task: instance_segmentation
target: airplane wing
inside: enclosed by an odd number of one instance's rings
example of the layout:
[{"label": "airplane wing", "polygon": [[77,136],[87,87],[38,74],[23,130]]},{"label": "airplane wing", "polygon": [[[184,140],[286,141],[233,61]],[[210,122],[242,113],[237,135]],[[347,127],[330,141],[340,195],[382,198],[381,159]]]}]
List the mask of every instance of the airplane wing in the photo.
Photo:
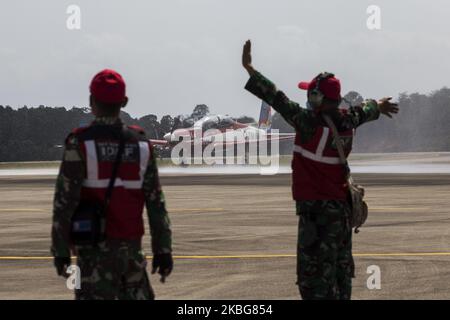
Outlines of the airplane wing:
[{"label": "airplane wing", "polygon": [[240,129],[244,128],[249,127],[249,124],[247,124],[241,123],[236,121],[233,125],[233,129]]},{"label": "airplane wing", "polygon": [[150,143],[153,145],[167,145],[168,143],[169,142],[165,140],[161,140],[149,139]]},{"label": "airplane wing", "polygon": [[267,136],[267,140],[273,140],[277,139],[282,140],[295,139],[296,134],[294,133],[278,133],[274,134],[268,133]]},{"label": "airplane wing", "polygon": [[222,144],[223,145],[236,145],[246,143],[257,143],[260,141],[281,141],[294,140],[296,134],[294,133],[280,133],[276,134],[267,134],[267,138],[265,139],[254,140],[236,141],[232,141],[226,142],[228,141],[217,142],[213,142],[214,146]]}]

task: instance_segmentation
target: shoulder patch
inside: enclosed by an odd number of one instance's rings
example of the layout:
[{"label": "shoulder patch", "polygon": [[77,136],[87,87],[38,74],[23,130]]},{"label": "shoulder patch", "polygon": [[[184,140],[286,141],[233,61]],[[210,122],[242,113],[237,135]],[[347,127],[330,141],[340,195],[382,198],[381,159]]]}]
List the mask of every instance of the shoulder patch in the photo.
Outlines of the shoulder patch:
[{"label": "shoulder patch", "polygon": [[88,125],[86,126],[84,126],[73,129],[66,138],[65,142],[68,143],[73,143],[74,141],[78,141],[79,137],[79,135],[86,131],[89,127]]}]

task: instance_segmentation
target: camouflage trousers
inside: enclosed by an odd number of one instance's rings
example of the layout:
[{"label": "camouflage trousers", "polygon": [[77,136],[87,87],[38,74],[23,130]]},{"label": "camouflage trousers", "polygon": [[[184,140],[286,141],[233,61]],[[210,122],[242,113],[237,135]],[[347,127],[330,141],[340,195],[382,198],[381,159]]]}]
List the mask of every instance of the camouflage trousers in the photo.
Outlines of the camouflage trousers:
[{"label": "camouflage trousers", "polygon": [[154,293],[148,278],[146,269],[147,263],[144,253],[142,252],[140,242],[124,241],[109,241],[98,246],[99,247],[78,248],[77,264],[81,272],[81,288],[75,291],[75,298],[78,300],[154,300]]},{"label": "camouflage trousers", "polygon": [[351,210],[348,202],[335,200],[297,201],[297,213],[299,217],[299,224],[297,254],[297,268],[298,284],[301,297],[305,300],[314,299],[326,299],[330,300],[351,298],[352,280],[354,276],[354,263],[352,255],[352,231],[349,221]]}]

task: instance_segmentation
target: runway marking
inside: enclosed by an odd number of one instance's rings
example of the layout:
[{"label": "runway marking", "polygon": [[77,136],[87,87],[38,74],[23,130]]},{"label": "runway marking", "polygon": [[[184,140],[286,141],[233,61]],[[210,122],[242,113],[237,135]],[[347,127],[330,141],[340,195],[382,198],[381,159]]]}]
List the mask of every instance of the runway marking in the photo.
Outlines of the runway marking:
[{"label": "runway marking", "polygon": [[369,206],[369,211],[373,210],[376,211],[398,211],[402,210],[409,211],[424,211],[432,209],[429,207],[373,207]]},{"label": "runway marking", "polygon": [[[268,254],[264,255],[264,254],[259,255],[255,254],[256,255],[202,255],[174,256],[175,259],[211,259],[209,260],[218,259],[243,259],[264,258],[277,258],[292,257],[296,257],[296,255],[288,254]],[[152,257],[150,256],[146,256],[148,259]]]},{"label": "runway marking", "polygon": [[169,207],[168,212],[171,213],[175,213],[194,212],[220,212],[225,210],[222,208],[195,208],[177,209],[170,209]]},{"label": "runway marking", "polygon": [[360,257],[368,257],[387,256],[394,256],[392,257],[399,256],[399,257],[406,256],[450,256],[450,252],[437,252],[433,253],[367,253],[353,254],[353,256]]},{"label": "runway marking", "polygon": [[25,208],[12,208],[8,209],[4,208],[0,208],[0,212],[48,212],[52,209],[46,210],[41,209]]},{"label": "runway marking", "polygon": [[[259,255],[208,255],[178,256],[174,256],[175,259],[242,259],[265,258],[287,258],[296,257],[296,254],[263,254]],[[427,253],[355,253],[352,255],[356,257],[385,256],[450,256],[450,252],[429,252]],[[151,256],[147,256],[147,258],[151,258]]]},{"label": "runway marking", "polygon": [[[194,255],[178,256],[176,255],[172,258],[177,259],[196,260],[194,259],[215,260],[238,259],[258,259],[281,258],[291,258],[296,257],[296,254],[268,254],[254,255],[248,254],[250,255]],[[354,253],[353,256],[356,257],[403,257],[414,256],[418,257],[433,256],[450,256],[450,252],[425,252],[421,253]],[[54,257],[47,256],[0,256],[0,261],[3,260],[50,260]],[[146,256],[147,259],[152,259],[152,256]]]},{"label": "runway marking", "polygon": [[[171,213],[184,213],[207,212],[220,212],[225,211],[225,208],[202,208],[170,209],[169,207],[168,212]],[[401,211],[425,211],[429,209],[428,207],[388,207],[369,207],[369,210],[380,211]],[[49,212],[49,210],[28,208],[0,208],[0,212]]]},{"label": "runway marking", "polygon": [[[224,208],[187,208],[185,209],[168,209],[169,214],[170,213],[189,213],[194,212],[192,213],[199,212],[220,212],[225,211]],[[46,210],[42,209],[24,208],[9,208],[11,209],[4,208],[0,208],[0,212],[50,212],[51,210],[52,209]]]}]

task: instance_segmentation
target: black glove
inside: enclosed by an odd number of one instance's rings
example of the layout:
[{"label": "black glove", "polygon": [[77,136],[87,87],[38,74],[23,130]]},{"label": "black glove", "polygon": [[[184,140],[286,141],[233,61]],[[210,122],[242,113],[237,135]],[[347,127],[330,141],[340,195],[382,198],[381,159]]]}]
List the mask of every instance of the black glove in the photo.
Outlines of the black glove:
[{"label": "black glove", "polygon": [[71,262],[71,258],[69,257],[54,257],[54,265],[56,268],[58,276],[66,276],[66,269],[70,266]]},{"label": "black glove", "polygon": [[172,271],[173,267],[173,261],[172,254],[170,253],[164,253],[162,254],[154,254],[153,260],[152,263],[152,274],[153,274],[157,272],[161,275],[161,282],[165,283],[165,278],[169,276]]}]

